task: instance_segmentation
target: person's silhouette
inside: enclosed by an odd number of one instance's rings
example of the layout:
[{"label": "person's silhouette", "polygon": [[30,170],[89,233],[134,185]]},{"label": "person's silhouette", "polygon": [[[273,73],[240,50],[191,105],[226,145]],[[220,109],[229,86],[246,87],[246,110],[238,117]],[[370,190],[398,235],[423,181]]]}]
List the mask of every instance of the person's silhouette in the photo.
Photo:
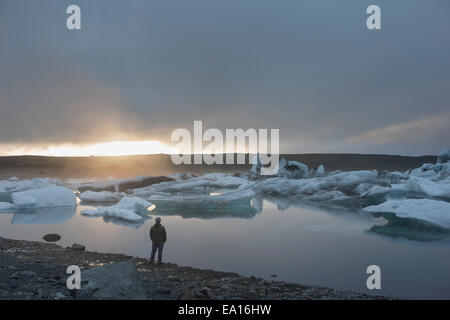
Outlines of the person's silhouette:
[{"label": "person's silhouette", "polygon": [[152,250],[150,259],[150,263],[153,263],[155,256],[157,250],[158,252],[158,263],[162,263],[162,255],[164,244],[167,240],[167,236],[165,228],[161,224],[161,218],[157,217],[155,221],[155,224],[151,227],[150,232],[150,236],[152,243]]}]

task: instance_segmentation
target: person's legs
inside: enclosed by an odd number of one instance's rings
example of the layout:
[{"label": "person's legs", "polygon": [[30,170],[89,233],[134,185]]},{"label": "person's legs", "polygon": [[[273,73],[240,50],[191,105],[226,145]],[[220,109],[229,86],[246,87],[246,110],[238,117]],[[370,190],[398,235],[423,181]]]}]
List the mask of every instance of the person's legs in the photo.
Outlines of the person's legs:
[{"label": "person's legs", "polygon": [[162,255],[164,244],[164,242],[162,242],[158,244],[158,262],[160,262],[161,264],[162,260]]},{"label": "person's legs", "polygon": [[154,262],[154,260],[157,248],[157,243],[153,242],[152,243],[152,248],[150,262]]}]

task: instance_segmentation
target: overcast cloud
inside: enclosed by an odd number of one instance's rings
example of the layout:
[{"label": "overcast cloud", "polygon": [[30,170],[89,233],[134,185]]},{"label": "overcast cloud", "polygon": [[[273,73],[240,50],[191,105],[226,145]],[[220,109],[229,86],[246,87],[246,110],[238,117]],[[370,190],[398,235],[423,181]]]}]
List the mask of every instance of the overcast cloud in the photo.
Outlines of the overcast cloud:
[{"label": "overcast cloud", "polygon": [[[155,139],[169,143],[171,130],[179,127],[192,128],[194,120],[203,120],[206,127],[227,128],[280,128],[281,153],[334,152],[388,153],[410,155],[433,154],[450,145],[450,0],[345,1],[329,0],[192,0],[186,1],[144,0],[122,1],[0,0],[0,144],[45,144],[102,142],[117,139]],[[77,3],[82,9],[82,31],[70,31],[65,28],[66,6]],[[379,4],[382,9],[382,31],[370,31],[365,27],[366,9],[369,4]]]}]

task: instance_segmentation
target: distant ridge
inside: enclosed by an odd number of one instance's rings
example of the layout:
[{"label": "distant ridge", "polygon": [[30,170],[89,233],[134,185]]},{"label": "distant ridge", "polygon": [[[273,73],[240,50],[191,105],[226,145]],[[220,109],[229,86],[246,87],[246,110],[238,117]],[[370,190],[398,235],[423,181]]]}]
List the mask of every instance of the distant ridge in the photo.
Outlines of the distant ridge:
[{"label": "distant ridge", "polygon": [[[140,155],[109,157],[56,157],[34,156],[8,156],[0,157],[0,179],[16,176],[20,178],[43,177],[75,178],[98,177],[128,177],[142,175],[165,175],[175,172],[189,172],[193,174],[202,174],[215,171],[224,172],[234,172],[239,173],[248,172],[250,165],[173,165],[169,155],[163,154],[154,154],[152,155]],[[356,170],[371,169],[395,171],[402,171],[418,167],[425,163],[436,163],[437,156],[421,156],[417,157],[393,155],[361,154],[349,154],[291,154],[279,155],[287,159],[301,162],[312,168],[317,168],[320,164],[324,165],[326,170]]]}]

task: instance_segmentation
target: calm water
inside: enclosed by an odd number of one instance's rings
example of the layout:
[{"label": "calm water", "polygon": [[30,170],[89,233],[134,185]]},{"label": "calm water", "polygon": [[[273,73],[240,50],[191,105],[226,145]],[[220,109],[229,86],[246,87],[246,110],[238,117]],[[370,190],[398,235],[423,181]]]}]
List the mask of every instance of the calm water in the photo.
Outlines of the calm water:
[{"label": "calm water", "polygon": [[[373,263],[381,267],[382,289],[375,294],[391,295],[407,298],[450,298],[450,241],[447,234],[409,226],[382,226],[387,222],[382,218],[376,218],[357,212],[326,210],[296,206],[280,210],[274,203],[264,200],[261,212],[253,214],[242,214],[246,217],[228,217],[218,214],[213,218],[198,217],[195,212],[181,216],[175,212],[151,211],[152,215],[161,214],[169,235],[164,254],[165,260],[183,265],[235,272],[245,275],[253,275],[268,278],[273,274],[278,274],[277,279],[342,289],[349,289],[361,292],[375,293],[366,289],[366,268]],[[68,246],[75,242],[83,244],[92,251],[123,253],[135,256],[149,257],[149,242],[148,231],[154,220],[150,219],[140,226],[126,225],[116,221],[106,221],[100,217],[96,218],[81,216],[82,205],[75,209],[68,208],[48,210],[33,214],[0,214],[0,235],[7,238],[33,240],[40,240],[45,233],[58,233],[62,235],[61,245]]]}]

